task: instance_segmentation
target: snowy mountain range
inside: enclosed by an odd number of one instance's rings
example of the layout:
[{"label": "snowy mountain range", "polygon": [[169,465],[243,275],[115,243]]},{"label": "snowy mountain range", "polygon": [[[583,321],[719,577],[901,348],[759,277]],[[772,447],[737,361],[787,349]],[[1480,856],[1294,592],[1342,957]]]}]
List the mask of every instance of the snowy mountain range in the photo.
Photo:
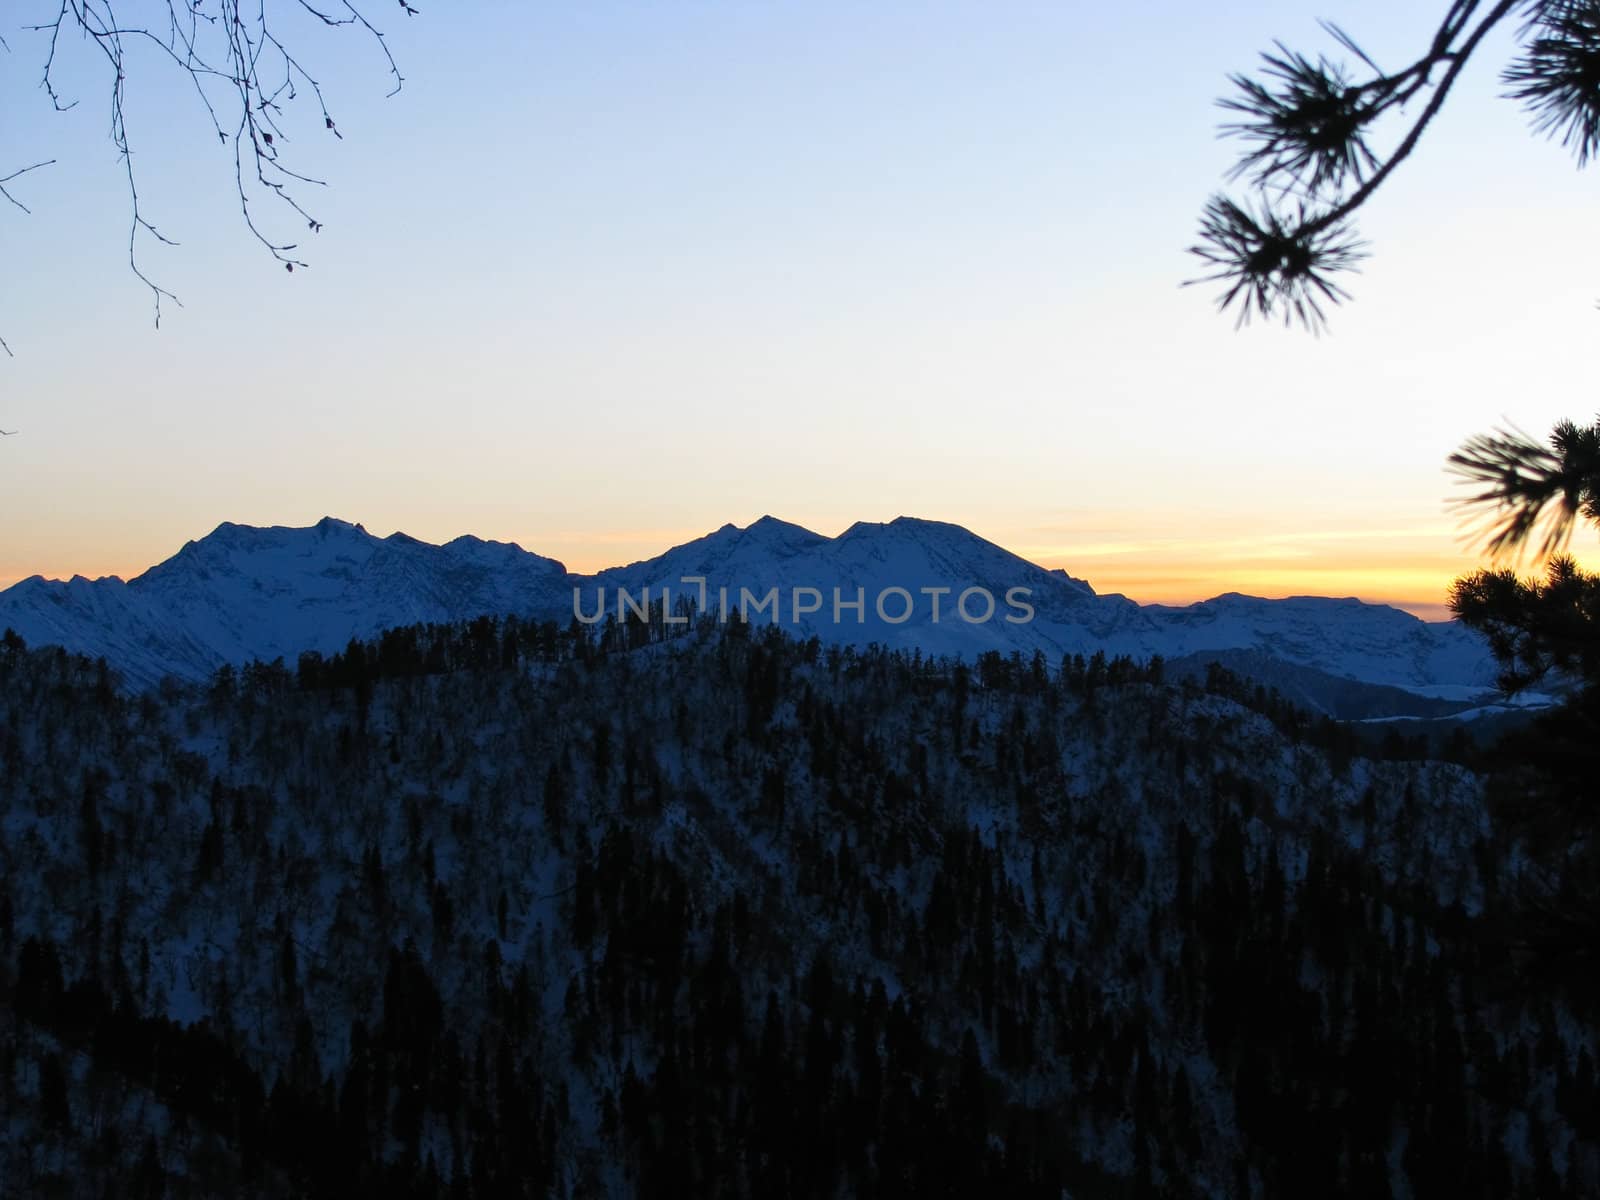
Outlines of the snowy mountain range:
[{"label": "snowy mountain range", "polygon": [[1268,600],[1231,593],[1189,606],[1141,605],[1120,595],[1098,595],[1088,583],[1029,562],[957,525],[905,517],[886,523],[859,522],[833,539],[767,516],[743,528],[731,524],[651,559],[584,576],[516,545],[463,536],[439,546],[396,533],[382,539],[330,516],[307,528],[225,524],[132,580],[31,577],[0,593],[0,628],[12,628],[31,644],[52,644],[106,659],[134,686],[148,685],[167,675],[199,680],[223,664],[282,657],[291,664],[305,649],[329,652],[393,626],[506,614],[568,621],[668,597],[673,609],[738,612],[743,599],[752,621],[772,621],[830,644],[879,644],[937,655],[1042,650],[1053,662],[1065,653],[1179,657],[1210,651],[1247,650],[1336,677],[1430,692],[1469,692],[1492,684],[1494,667],[1481,638],[1453,622],[1428,623],[1392,607],[1318,596]]}]

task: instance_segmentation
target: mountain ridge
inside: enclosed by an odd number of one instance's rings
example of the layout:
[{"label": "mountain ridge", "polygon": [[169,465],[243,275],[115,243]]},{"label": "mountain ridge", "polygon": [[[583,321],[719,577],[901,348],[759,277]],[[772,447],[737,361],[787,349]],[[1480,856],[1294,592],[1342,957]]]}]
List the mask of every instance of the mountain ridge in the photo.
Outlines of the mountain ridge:
[{"label": "mountain ridge", "polygon": [[[857,521],[833,538],[767,514],[743,527],[731,523],[649,558],[583,575],[519,545],[464,534],[437,545],[398,531],[379,538],[359,524],[327,516],[309,526],[254,526],[225,521],[133,578],[49,580],[35,574],[0,593],[0,622],[34,644],[55,644],[107,660],[137,687],[170,675],[199,680],[223,664],[332,651],[396,625],[463,620],[486,614],[570,621],[578,607],[616,612],[616,592],[701,599],[684,578],[705,579],[707,611],[718,612],[724,587],[736,612],[742,588],[758,598],[777,592],[776,612],[753,614],[829,644],[868,645],[974,658],[981,653],[1108,654],[1176,658],[1205,651],[1250,650],[1328,674],[1386,686],[1491,685],[1494,668],[1481,638],[1453,622],[1427,622],[1393,607],[1344,598],[1299,596],[1275,601],[1232,591],[1188,606],[1142,605],[1120,594],[1103,594],[1061,569],[1046,569],[953,523],[903,516],[884,522]],[[802,611],[814,590],[818,607]]]}]

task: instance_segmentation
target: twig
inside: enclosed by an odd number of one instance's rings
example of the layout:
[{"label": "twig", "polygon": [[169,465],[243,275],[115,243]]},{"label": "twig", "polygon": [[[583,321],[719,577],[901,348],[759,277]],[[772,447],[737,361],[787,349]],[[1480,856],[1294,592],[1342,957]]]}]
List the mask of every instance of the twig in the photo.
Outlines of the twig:
[{"label": "twig", "polygon": [[25,174],[32,171],[55,163],[55,159],[41,161],[14,171],[9,174],[0,178],[0,195],[25,213],[31,213],[29,209],[12,195],[5,185]]},{"label": "twig", "polygon": [[[282,147],[290,140],[282,122],[286,107],[306,88],[314,97],[324,130],[342,139],[319,81],[279,34],[276,20],[285,6],[309,16],[326,28],[353,28],[377,42],[393,82],[390,97],[400,91],[404,80],[383,35],[353,0],[326,9],[304,0],[165,0],[165,23],[125,23],[119,19],[115,0],[60,0],[54,18],[26,28],[47,36],[41,84],[55,111],[70,111],[79,101],[64,98],[57,84],[58,56],[64,49],[63,31],[74,31],[101,53],[110,76],[110,136],[123,163],[129,204],[128,260],[133,274],[150,289],[158,328],[163,300],[182,303],[144,271],[140,258],[141,240],[146,236],[166,246],[178,243],[160,231],[142,207],[133,143],[126,120],[126,94],[133,46],[151,46],[161,58],[188,77],[220,143],[233,139],[234,175],[241,213],[251,235],[290,271],[307,264],[291,254],[296,243],[273,236],[258,223],[251,194],[263,190],[285,205],[315,233],[322,224],[301,205],[294,191],[296,185],[325,186],[324,182],[294,169],[283,160]],[[25,212],[30,211],[3,185],[46,163],[36,163],[0,179],[0,195]],[[229,93],[237,119],[225,126],[218,91]],[[418,11],[405,0],[399,1],[409,16]]]}]

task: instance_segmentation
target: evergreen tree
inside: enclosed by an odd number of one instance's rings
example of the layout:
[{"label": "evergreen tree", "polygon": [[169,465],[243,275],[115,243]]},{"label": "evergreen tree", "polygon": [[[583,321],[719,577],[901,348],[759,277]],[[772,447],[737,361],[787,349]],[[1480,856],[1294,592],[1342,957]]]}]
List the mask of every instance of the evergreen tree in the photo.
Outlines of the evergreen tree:
[{"label": "evergreen tree", "polygon": [[[1394,72],[1383,71],[1348,32],[1330,23],[1323,26],[1356,66],[1276,45],[1257,74],[1232,76],[1236,91],[1220,103],[1232,116],[1221,132],[1245,144],[1231,177],[1248,181],[1251,197],[1214,196],[1205,208],[1199,242],[1191,249],[1211,272],[1198,281],[1222,282],[1221,309],[1237,308],[1241,325],[1255,316],[1299,321],[1315,332],[1326,323],[1325,306],[1348,298],[1335,277],[1365,256],[1350,219],[1413,152],[1467,65],[1497,27],[1513,25],[1516,49],[1500,75],[1509,97],[1525,105],[1536,131],[1559,140],[1582,167],[1600,153],[1600,0],[1451,0],[1431,40],[1414,61]],[[1570,420],[1557,423],[1546,445],[1513,428],[1473,437],[1449,460],[1452,470],[1473,490],[1460,503],[1486,518],[1482,532],[1492,563],[1452,585],[1450,608],[1466,624],[1484,634],[1501,667],[1501,684],[1510,692],[1549,680],[1569,693],[1560,710],[1502,749],[1496,783],[1498,813],[1518,833],[1532,833],[1547,846],[1547,875],[1567,881],[1564,895],[1545,888],[1525,906],[1540,929],[1535,939],[1588,960],[1600,934],[1600,866],[1593,846],[1596,821],[1593,781],[1600,773],[1600,581],[1563,552],[1579,520],[1600,524],[1600,419],[1588,427]],[[1528,551],[1544,564],[1543,578],[1522,578],[1502,559]],[[1392,127],[1399,135],[1385,154],[1374,148],[1373,134]]]},{"label": "evergreen tree", "polygon": [[68,1099],[66,1078],[61,1058],[58,1053],[52,1052],[44,1056],[40,1064],[40,1113],[45,1127],[65,1134],[71,1131],[72,1121]]}]

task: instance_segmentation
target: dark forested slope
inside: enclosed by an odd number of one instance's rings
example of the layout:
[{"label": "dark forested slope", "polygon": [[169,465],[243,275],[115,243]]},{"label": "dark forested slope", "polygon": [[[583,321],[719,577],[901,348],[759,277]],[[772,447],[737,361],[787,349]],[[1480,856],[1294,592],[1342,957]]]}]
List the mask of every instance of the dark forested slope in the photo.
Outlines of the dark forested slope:
[{"label": "dark forested slope", "polygon": [[1158,665],[986,658],[974,666],[823,648],[735,627],[655,643],[639,631],[601,647],[554,628],[486,622],[397,632],[333,658],[225,672],[207,686],[124,695],[102,665],[6,640],[0,658],[0,1192],[78,1196],[548,1196],[1581,1196],[1600,1190],[1592,1022],[1556,981],[1520,970],[1496,924],[1523,859],[1492,836],[1479,778],[1458,764],[1364,759],[1340,733],[1224,683],[1162,684]]}]

